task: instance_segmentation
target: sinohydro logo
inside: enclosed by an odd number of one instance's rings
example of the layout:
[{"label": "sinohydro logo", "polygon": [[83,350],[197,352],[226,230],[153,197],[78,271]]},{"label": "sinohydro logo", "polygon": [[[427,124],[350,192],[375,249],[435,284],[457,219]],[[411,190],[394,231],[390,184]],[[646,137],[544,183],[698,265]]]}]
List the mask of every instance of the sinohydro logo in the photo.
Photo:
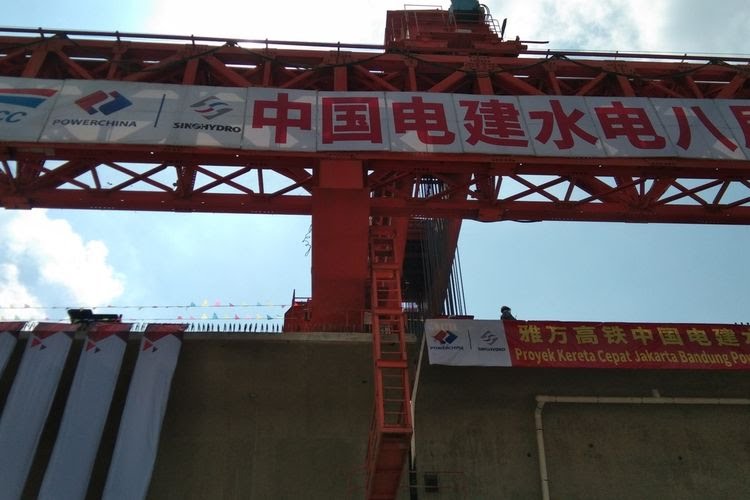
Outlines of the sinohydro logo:
[{"label": "sinohydro logo", "polygon": [[208,120],[215,118],[233,110],[227,103],[212,95],[191,105],[192,109]]},{"label": "sinohydro logo", "polygon": [[[212,95],[192,104],[190,108],[204,118],[209,121],[233,110],[228,104],[217,97]],[[212,123],[180,122],[175,122],[172,128],[194,130],[224,132],[238,133],[242,133],[242,128],[238,126]]]},{"label": "sinohydro logo", "polygon": [[[91,116],[99,114],[106,116],[113,114],[132,105],[131,101],[117,91],[106,92],[99,90],[75,100],[75,104]],[[78,126],[121,127],[137,127],[135,120],[126,120],[104,119],[94,118],[90,119],[68,118],[60,118],[53,120],[52,124],[67,126],[71,125]]]},{"label": "sinohydro logo", "polygon": [[[16,107],[35,109],[58,91],[54,89],[0,89],[0,105],[8,105]],[[0,109],[0,123],[18,123],[27,115],[26,111],[11,109]]]},{"label": "sinohydro logo", "polygon": [[435,346],[436,345],[430,346],[430,349],[437,350],[462,350],[465,348],[460,345],[451,345],[459,338],[456,334],[450,331],[445,330],[441,330],[432,337],[439,345]]},{"label": "sinohydro logo", "polygon": [[499,337],[492,332],[488,330],[483,333],[480,338],[486,343],[489,345],[494,345],[499,339]]},{"label": "sinohydro logo", "polygon": [[501,352],[506,350],[506,347],[496,346],[495,345],[500,339],[498,335],[488,330],[479,337],[488,347],[480,345],[477,347],[478,351],[497,351]]}]

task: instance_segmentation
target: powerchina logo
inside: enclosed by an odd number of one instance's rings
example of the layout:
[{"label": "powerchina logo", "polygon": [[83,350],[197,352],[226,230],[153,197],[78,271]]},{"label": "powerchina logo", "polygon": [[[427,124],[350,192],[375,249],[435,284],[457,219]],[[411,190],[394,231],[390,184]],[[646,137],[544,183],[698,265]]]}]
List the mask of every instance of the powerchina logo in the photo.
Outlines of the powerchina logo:
[{"label": "powerchina logo", "polygon": [[[58,91],[54,89],[0,89],[0,105],[7,105],[24,108],[35,109],[45,102]],[[0,123],[17,123],[23,120],[28,114],[26,111],[13,109],[0,109]]]},{"label": "powerchina logo", "polygon": [[74,101],[75,103],[90,115],[94,115],[100,112],[105,115],[109,115],[132,105],[131,101],[117,91],[112,91],[108,93],[100,90]]},{"label": "powerchina logo", "polygon": [[[109,93],[99,90],[75,100],[75,104],[91,116],[100,115],[109,116],[134,104],[126,97],[115,90],[108,92]],[[52,125],[73,126],[121,127],[136,127],[137,123],[133,120],[120,120],[95,118],[89,119],[67,118],[59,118],[52,121]]]},{"label": "powerchina logo", "polygon": [[505,347],[495,345],[500,341],[500,337],[496,334],[491,331],[487,330],[479,337],[485,345],[478,345],[477,348],[478,351],[485,351],[500,352],[507,351]]},{"label": "powerchina logo", "polygon": [[[231,106],[217,97],[212,95],[192,104],[190,108],[205,119],[210,121],[233,110]],[[228,132],[238,134],[242,132],[242,128],[238,126],[222,124],[210,123],[182,122],[175,122],[172,128],[181,129],[203,131]]]},{"label": "powerchina logo", "polygon": [[440,330],[432,337],[435,342],[440,345],[431,345],[429,349],[436,350],[464,350],[464,346],[460,345],[451,345],[459,338],[456,334],[450,331],[446,330]]},{"label": "powerchina logo", "polygon": [[432,337],[436,340],[442,345],[448,344],[452,344],[458,337],[453,333],[449,331],[444,331],[442,330]]}]

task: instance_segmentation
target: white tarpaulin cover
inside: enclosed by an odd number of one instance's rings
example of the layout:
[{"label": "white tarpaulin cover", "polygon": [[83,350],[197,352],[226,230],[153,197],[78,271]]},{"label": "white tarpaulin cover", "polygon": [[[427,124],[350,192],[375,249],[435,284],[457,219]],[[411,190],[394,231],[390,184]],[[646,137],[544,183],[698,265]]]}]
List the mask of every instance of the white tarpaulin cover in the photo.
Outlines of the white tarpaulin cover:
[{"label": "white tarpaulin cover", "polygon": [[6,365],[12,354],[17,342],[19,330],[23,327],[24,323],[19,322],[11,323],[4,322],[0,324],[0,377],[1,379]]},{"label": "white tarpaulin cover", "polygon": [[16,500],[21,497],[29,470],[32,464],[38,443],[54,398],[72,340],[74,326],[57,324],[39,324],[30,335],[20,365],[0,419],[0,500]]},{"label": "white tarpaulin cover", "polygon": [[430,364],[438,364],[460,366],[499,366],[508,367],[512,365],[502,320],[440,319],[428,319],[425,323],[425,335]]},{"label": "white tarpaulin cover", "polygon": [[89,481],[120,370],[130,324],[112,324],[98,325],[87,334],[78,363],[51,458],[47,468],[38,498],[54,500],[63,498],[67,500],[82,499],[86,497]]},{"label": "white tarpaulin cover", "polygon": [[172,378],[177,362],[182,342],[181,337],[186,325],[149,325],[141,341],[139,354],[130,384],[114,450],[103,495],[104,500],[134,500],[146,497],[157,452],[161,427],[166,409]]}]

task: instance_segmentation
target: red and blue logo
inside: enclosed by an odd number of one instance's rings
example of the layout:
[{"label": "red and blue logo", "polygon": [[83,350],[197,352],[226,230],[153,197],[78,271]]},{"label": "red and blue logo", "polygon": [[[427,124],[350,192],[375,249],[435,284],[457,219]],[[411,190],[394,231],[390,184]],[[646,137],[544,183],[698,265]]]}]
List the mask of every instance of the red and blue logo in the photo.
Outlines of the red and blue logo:
[{"label": "red and blue logo", "polygon": [[453,333],[449,331],[442,330],[436,333],[433,337],[436,341],[442,345],[451,344],[459,337]]},{"label": "red and blue logo", "polygon": [[39,347],[39,350],[43,350],[47,348],[47,346],[41,341],[43,340],[38,337],[33,335],[30,336],[31,342],[31,349]]},{"label": "red and blue logo", "polygon": [[25,107],[28,108],[36,108],[57,92],[55,89],[0,89],[0,104],[7,104]]},{"label": "red and blue logo", "polygon": [[101,350],[94,341],[88,339],[85,349],[87,352],[92,350],[93,349],[95,353],[99,353]]},{"label": "red and blue logo", "polygon": [[108,93],[100,90],[75,100],[75,103],[90,115],[100,112],[105,115],[109,115],[120,110],[132,105],[131,101],[117,91],[112,91]]}]

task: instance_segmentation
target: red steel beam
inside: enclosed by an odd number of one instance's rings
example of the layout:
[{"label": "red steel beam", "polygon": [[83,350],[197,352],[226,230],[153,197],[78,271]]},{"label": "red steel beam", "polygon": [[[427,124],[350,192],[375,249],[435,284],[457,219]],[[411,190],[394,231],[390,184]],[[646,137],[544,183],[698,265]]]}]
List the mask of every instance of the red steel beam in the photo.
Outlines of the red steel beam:
[{"label": "red steel beam", "polygon": [[[272,154],[262,152],[193,150],[178,147],[154,152],[142,147],[119,146],[116,152],[105,146],[82,151],[77,146],[49,144],[0,149],[0,206],[7,208],[102,208],[127,210],[311,214],[311,191],[318,185],[317,172],[319,161],[358,157],[362,162],[363,175],[368,172],[365,188],[372,192],[370,204],[373,215],[434,217],[482,220],[552,220],[750,224],[750,161],[663,159],[574,159],[531,157],[499,158],[479,155],[421,155],[417,157],[398,153]],[[439,180],[440,192],[429,198],[419,198],[417,186],[422,182]],[[385,198],[378,194],[396,179],[399,187]]]},{"label": "red steel beam", "polygon": [[[245,86],[250,85],[323,90],[454,91],[459,92],[576,95],[611,95],[665,97],[743,98],[750,96],[746,67],[750,59],[732,58],[682,57],[686,61],[674,62],[672,55],[617,54],[617,63],[605,59],[612,54],[521,51],[521,57],[436,54],[379,53],[277,48],[248,49],[235,43],[199,45],[190,37],[183,43],[122,41],[118,34],[112,40],[67,38],[58,33],[55,37],[0,36],[0,75],[48,78],[98,78],[155,82]],[[266,166],[285,176],[293,175],[295,182],[275,196],[285,196],[297,186],[309,191],[315,184],[313,170],[321,159],[337,159],[336,153],[276,154],[194,148],[155,148],[106,145],[22,144],[0,143],[0,158],[26,165],[57,160],[69,162],[63,167],[52,167],[41,175],[45,181],[33,182],[28,179],[28,167],[18,168],[22,175],[0,174],[0,191],[3,206],[59,206],[94,207],[115,196],[99,184],[72,194],[51,180],[70,181],[83,169],[96,177],[103,168],[79,166],[110,162],[164,163],[176,170],[195,164],[209,170],[215,166]],[[375,155],[357,153],[353,155],[371,168],[407,171],[417,168],[425,175],[439,176],[454,172],[469,173],[475,180],[485,175],[506,176],[512,173],[576,177],[575,186],[596,195],[602,176],[648,177],[652,181],[672,185],[674,179],[711,178],[740,182],[749,179],[747,162],[689,160],[615,159],[586,160],[557,158],[480,157],[476,155],[410,156],[387,153]],[[131,209],[253,212],[279,210],[280,214],[302,209],[300,203],[275,200],[270,204],[255,196],[229,198],[204,191],[198,199],[183,174],[174,174],[174,183],[180,186],[179,194],[165,190],[137,195],[140,186],[153,183],[150,174],[132,175],[132,187],[124,198],[139,204]],[[614,220],[674,221],[652,195],[609,207],[623,192],[593,199]],[[747,203],[729,206],[716,201],[680,208],[679,220],[746,222]],[[472,199],[471,189],[465,206],[458,206],[454,217],[484,218],[498,210],[498,203],[514,205],[513,213],[527,213],[525,199]],[[440,203],[406,199],[400,207],[387,209],[402,216],[446,212]],[[571,211],[548,196],[550,203],[528,211],[555,220]],[[215,177],[214,187],[239,187],[226,175]],[[574,216],[577,220],[603,219],[583,211]],[[52,193],[50,186],[63,192]]]},{"label": "red steel beam", "polygon": [[488,75],[496,93],[575,95],[631,95],[653,97],[695,97],[746,98],[750,96],[747,69],[750,58],[682,57],[691,62],[673,62],[671,55],[616,54],[617,63],[600,59],[604,54],[580,52],[575,53],[522,51],[520,57],[432,54],[352,52],[303,49],[268,49],[246,48],[233,43],[221,45],[199,45],[192,43],[162,43],[131,41],[74,39],[58,37],[0,36],[0,75],[46,78],[88,78],[143,81],[180,84],[186,81],[196,84],[232,86],[268,86],[328,90],[346,86],[347,90],[392,90],[427,91],[433,88],[472,93],[486,87]]}]

